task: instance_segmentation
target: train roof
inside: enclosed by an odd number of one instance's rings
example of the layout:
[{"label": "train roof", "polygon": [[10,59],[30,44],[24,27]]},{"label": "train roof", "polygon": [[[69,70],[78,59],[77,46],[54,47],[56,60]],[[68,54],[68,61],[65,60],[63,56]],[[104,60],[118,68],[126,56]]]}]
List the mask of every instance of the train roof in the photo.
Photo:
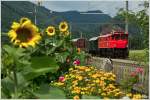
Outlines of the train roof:
[{"label": "train roof", "polygon": [[81,38],[77,38],[75,39],[70,40],[74,42],[76,41]]},{"label": "train roof", "polygon": [[100,37],[107,37],[113,35],[111,34],[107,34],[103,35],[98,36]]},{"label": "train roof", "polygon": [[[121,34],[119,33],[124,34],[124,31],[113,31],[115,32],[111,32],[111,34],[100,35],[100,37],[106,37],[116,34]],[[129,34],[127,33],[126,33],[127,35]]]},{"label": "train roof", "polygon": [[87,39],[85,38],[77,38],[75,39],[70,40],[73,42],[79,41],[77,40],[81,39]]},{"label": "train roof", "polygon": [[88,40],[90,41],[97,40],[99,37],[100,36],[96,37],[93,37]]}]

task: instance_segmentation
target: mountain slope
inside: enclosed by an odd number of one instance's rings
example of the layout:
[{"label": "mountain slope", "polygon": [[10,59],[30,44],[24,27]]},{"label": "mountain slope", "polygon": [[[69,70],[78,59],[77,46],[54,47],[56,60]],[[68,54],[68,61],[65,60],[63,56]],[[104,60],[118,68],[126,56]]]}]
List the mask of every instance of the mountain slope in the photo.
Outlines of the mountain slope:
[{"label": "mountain slope", "polygon": [[[76,11],[58,12],[49,13],[51,12],[51,11],[42,6],[37,6],[34,4],[28,1],[2,1],[1,4],[2,5],[1,10],[2,28],[2,32],[8,32],[9,28],[10,30],[10,25],[11,25],[13,21],[17,21],[22,17],[26,17],[30,18],[34,23],[34,13],[30,13],[33,12],[34,12],[34,7],[36,7],[37,11],[37,15],[36,13],[37,19],[37,25],[42,29],[46,28],[47,26],[51,24],[58,25],[59,22],[63,20],[65,20],[69,22],[72,28],[73,37],[75,38],[79,36],[80,36],[81,32],[83,32],[83,36],[85,36],[89,37],[94,36],[91,34],[98,35],[99,35],[100,31],[100,24],[91,24],[94,23],[105,23],[109,22],[112,18],[108,15],[104,14],[96,14],[92,15],[86,14],[81,14],[80,12]],[[90,12],[96,12],[103,13],[99,10],[95,10],[97,11],[87,11]],[[89,34],[91,35],[88,35]]]}]

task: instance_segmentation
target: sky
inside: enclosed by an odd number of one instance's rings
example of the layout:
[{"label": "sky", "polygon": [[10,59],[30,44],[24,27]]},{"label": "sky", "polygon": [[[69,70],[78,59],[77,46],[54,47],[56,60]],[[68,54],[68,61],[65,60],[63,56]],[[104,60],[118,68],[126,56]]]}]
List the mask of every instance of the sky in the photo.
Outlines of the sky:
[{"label": "sky", "polygon": [[[99,10],[100,10],[106,14],[108,14],[113,17],[114,16],[115,16],[119,9],[120,8],[125,8],[125,1],[105,1],[107,0],[103,1],[88,1],[82,0],[84,1],[42,1],[42,6],[44,6],[49,9],[53,11],[57,11],[60,12],[73,10],[80,11],[85,12],[83,11]],[[135,0],[137,1],[129,1],[129,10],[131,10],[135,12],[136,12],[142,9],[144,7],[141,7],[137,6],[143,2],[141,1]],[[35,1],[31,1],[34,2],[35,4]]]}]

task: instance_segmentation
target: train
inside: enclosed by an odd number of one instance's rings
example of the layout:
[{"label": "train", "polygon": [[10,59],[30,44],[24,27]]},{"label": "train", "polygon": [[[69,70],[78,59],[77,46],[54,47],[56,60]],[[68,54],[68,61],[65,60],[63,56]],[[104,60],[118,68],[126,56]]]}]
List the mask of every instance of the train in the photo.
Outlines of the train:
[{"label": "train", "polygon": [[105,57],[114,58],[127,58],[129,54],[128,45],[128,33],[126,33],[123,31],[113,31],[111,32],[110,32],[106,34],[95,37],[93,37],[88,40],[85,38],[80,38],[74,39],[73,44],[78,48],[82,48],[80,49],[84,50],[90,54],[94,55],[95,56]]}]

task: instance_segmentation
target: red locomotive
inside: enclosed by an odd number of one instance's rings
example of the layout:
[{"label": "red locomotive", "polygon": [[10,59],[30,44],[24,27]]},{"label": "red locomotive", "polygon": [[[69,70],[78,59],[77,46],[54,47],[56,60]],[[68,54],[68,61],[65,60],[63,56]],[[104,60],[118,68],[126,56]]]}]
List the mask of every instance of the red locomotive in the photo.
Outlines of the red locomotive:
[{"label": "red locomotive", "polygon": [[124,58],[128,57],[128,33],[126,33],[123,31],[114,31],[108,34],[99,36],[98,41],[98,54],[102,56],[111,57],[116,57],[114,58],[119,57],[124,57]]}]

